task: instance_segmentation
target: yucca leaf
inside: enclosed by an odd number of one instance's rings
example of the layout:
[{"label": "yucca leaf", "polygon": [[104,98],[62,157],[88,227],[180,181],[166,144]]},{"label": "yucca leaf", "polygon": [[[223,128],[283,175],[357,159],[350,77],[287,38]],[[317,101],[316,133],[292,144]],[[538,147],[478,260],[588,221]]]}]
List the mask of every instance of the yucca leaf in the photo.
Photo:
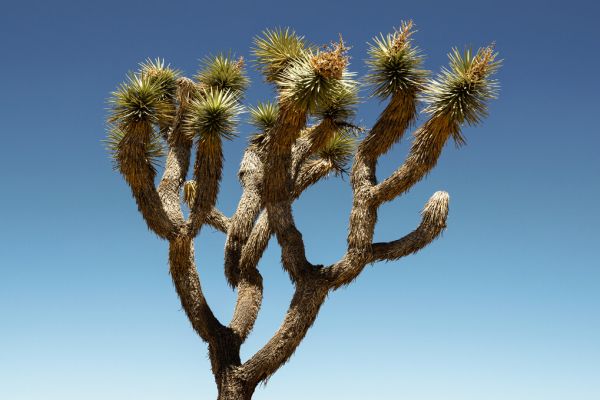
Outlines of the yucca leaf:
[{"label": "yucca leaf", "polygon": [[[475,55],[471,50],[466,50],[462,53],[454,47],[449,55],[449,68],[443,68],[440,74],[430,82],[425,91],[424,101],[428,104],[424,111],[434,116],[443,117],[459,125],[465,123],[473,125],[478,123],[487,116],[487,104],[490,99],[496,98],[499,86],[497,81],[489,78],[500,68],[501,61],[496,61],[498,53],[494,52],[493,45],[479,49]],[[463,140],[459,131],[453,136],[459,145]]]},{"label": "yucca leaf", "polygon": [[238,116],[243,110],[238,101],[238,97],[234,92],[226,90],[220,90],[211,88],[203,91],[199,97],[192,100],[189,105],[189,111],[185,122],[187,135],[191,138],[195,137],[201,140],[211,140],[219,138],[224,139],[232,139],[235,135],[235,128],[238,121]]},{"label": "yucca leaf", "polygon": [[260,37],[254,39],[254,47],[253,52],[260,70],[265,76],[267,81],[272,82],[276,82],[279,76],[293,61],[303,57],[307,46],[304,37],[298,35],[292,30],[288,28],[278,28],[273,30],[265,30]]},{"label": "yucca leaf", "polygon": [[234,93],[238,96],[242,94],[249,84],[249,80],[244,71],[244,61],[241,57],[236,60],[230,55],[218,54],[219,55],[206,57],[202,62],[202,67],[196,76],[197,81],[206,88],[210,88]]},{"label": "yucca leaf", "polygon": [[129,74],[126,82],[122,83],[115,92],[113,92],[109,102],[111,106],[110,114],[108,119],[109,123],[119,125],[122,129],[127,130],[127,126],[141,122],[145,122],[153,124],[170,121],[174,113],[173,104],[165,99],[165,89],[159,81],[152,79],[148,74]]},{"label": "yucca leaf", "polygon": [[277,119],[278,111],[278,106],[276,103],[269,101],[263,103],[259,102],[256,107],[249,107],[250,119],[250,123],[258,128],[264,132],[268,131],[275,123]]},{"label": "yucca leaf", "polygon": [[413,92],[421,90],[429,72],[420,68],[424,59],[417,47],[413,45],[410,38],[414,32],[412,29],[413,25],[412,21],[401,23],[401,28],[389,34],[373,38],[373,42],[369,44],[368,52],[369,56],[367,63],[371,71],[365,80],[373,86],[373,95],[383,98],[386,98],[399,90]]},{"label": "yucca leaf", "polygon": [[304,57],[294,61],[281,73],[277,83],[280,89],[280,96],[282,101],[290,101],[300,109],[304,109],[311,113],[326,109],[340,99],[346,98],[355,90],[356,82],[351,78],[355,75],[345,70],[349,59],[346,55],[346,49],[342,43],[338,46],[324,51],[308,52]]},{"label": "yucca leaf", "polygon": [[177,91],[177,80],[181,75],[180,71],[171,68],[170,65],[166,65],[164,59],[156,58],[158,59],[148,59],[144,62],[140,64],[140,75],[147,77],[151,82],[158,85],[163,92],[164,99],[174,99]]},{"label": "yucca leaf", "polygon": [[351,160],[356,148],[356,140],[353,133],[345,129],[341,129],[333,135],[330,141],[324,148],[319,151],[318,156],[331,162],[337,174],[342,174],[346,172],[346,166]]}]

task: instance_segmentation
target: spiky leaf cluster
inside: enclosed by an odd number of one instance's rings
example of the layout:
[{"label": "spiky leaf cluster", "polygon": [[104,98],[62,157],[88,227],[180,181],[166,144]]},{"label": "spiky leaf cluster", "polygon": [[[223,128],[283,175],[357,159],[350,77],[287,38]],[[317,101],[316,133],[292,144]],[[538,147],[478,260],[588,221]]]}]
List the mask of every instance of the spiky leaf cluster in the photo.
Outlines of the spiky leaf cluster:
[{"label": "spiky leaf cluster", "polygon": [[336,173],[341,174],[346,172],[346,166],[351,160],[355,150],[356,144],[356,140],[352,132],[348,132],[344,128],[335,133],[327,145],[318,152],[319,157],[329,160],[332,164]]},{"label": "spiky leaf cluster", "polygon": [[[165,155],[163,143],[160,134],[153,130],[149,135],[140,135],[140,138],[146,161],[154,168],[158,167],[160,163],[160,159]],[[115,169],[119,168],[119,162],[120,158],[119,154],[123,149],[124,140],[127,134],[124,130],[115,125],[110,125],[107,137],[104,141],[113,161],[113,165]]]},{"label": "spiky leaf cluster", "polygon": [[341,85],[340,89],[335,92],[330,101],[324,104],[318,104],[314,112],[314,115],[321,118],[328,118],[337,122],[347,121],[353,118],[356,113],[355,105],[359,104],[358,89],[358,84],[348,84],[346,85]]},{"label": "spiky leaf cluster", "polygon": [[108,119],[109,123],[117,125],[126,132],[129,126],[137,124],[141,122],[152,124],[156,124],[162,122],[170,121],[174,114],[174,108],[172,103],[167,99],[164,85],[159,81],[152,79],[148,74],[129,74],[126,82],[122,83],[116,91],[112,93],[112,97],[109,101],[111,105],[110,114]]},{"label": "spiky leaf cluster", "polygon": [[263,102],[259,102],[256,107],[249,107],[250,119],[250,123],[261,130],[262,132],[266,132],[275,125],[277,119],[279,108],[277,104],[271,101]]},{"label": "spiky leaf cluster", "polygon": [[478,124],[487,114],[487,101],[497,97],[498,81],[490,79],[500,66],[500,61],[496,61],[497,53],[490,47],[480,48],[474,56],[471,50],[467,50],[462,53],[454,47],[449,55],[449,68],[443,68],[441,72],[426,88],[424,100],[429,104],[424,111],[436,116],[444,117],[460,125],[465,122],[470,125]]},{"label": "spiky leaf cluster", "polygon": [[253,52],[260,70],[264,75],[267,81],[272,82],[277,82],[281,73],[294,61],[304,57],[306,50],[306,43],[303,36],[298,36],[294,31],[288,28],[269,30],[264,31],[261,37],[254,38],[254,47]]},{"label": "spiky leaf cluster", "polygon": [[334,103],[337,99],[341,99],[354,89],[356,82],[352,79],[353,74],[348,72],[345,67],[347,60],[344,56],[340,56],[337,62],[345,64],[340,69],[339,75],[332,75],[323,73],[323,71],[315,66],[314,58],[319,58],[322,54],[316,54],[295,61],[282,72],[277,82],[280,89],[281,100],[285,102],[289,101],[296,107],[312,113],[325,109]]},{"label": "spiky leaf cluster", "polygon": [[410,37],[414,33],[411,21],[402,24],[400,29],[390,34],[374,37],[368,48],[369,59],[367,61],[370,71],[366,78],[367,82],[373,86],[373,95],[385,98],[399,91],[410,92],[414,93],[421,90],[429,72],[421,68],[423,57],[416,46],[412,45]]},{"label": "spiky leaf cluster", "polygon": [[223,91],[211,88],[203,91],[202,95],[192,100],[189,105],[189,111],[185,122],[187,135],[191,138],[196,137],[200,141],[208,141],[216,139],[232,139],[235,135],[235,128],[237,124],[239,115],[242,111],[238,96],[233,92],[227,90]]},{"label": "spiky leaf cluster", "polygon": [[140,75],[147,77],[151,82],[159,86],[160,86],[165,100],[172,100],[175,98],[177,89],[177,80],[181,75],[180,71],[176,70],[165,64],[163,59],[158,58],[156,59],[148,59],[144,62],[140,64]]},{"label": "spiky leaf cluster", "polygon": [[235,61],[232,56],[225,56],[224,54],[207,57],[202,62],[202,69],[197,73],[196,78],[199,83],[205,87],[224,91],[228,91],[238,95],[242,94],[249,84],[249,80],[244,71],[244,61],[241,57]]}]

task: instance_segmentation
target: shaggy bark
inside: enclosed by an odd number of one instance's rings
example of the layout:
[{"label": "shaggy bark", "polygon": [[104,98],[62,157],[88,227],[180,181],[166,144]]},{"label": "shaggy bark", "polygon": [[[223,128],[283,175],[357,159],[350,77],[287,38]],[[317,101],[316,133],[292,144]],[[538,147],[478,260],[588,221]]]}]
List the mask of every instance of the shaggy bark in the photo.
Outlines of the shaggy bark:
[{"label": "shaggy bark", "polygon": [[[296,53],[286,56],[272,42],[276,36],[257,44],[260,55],[275,57],[275,65],[262,65],[269,81],[277,82],[279,101],[277,110],[265,108],[259,119],[262,130],[245,149],[238,175],[243,192],[234,214],[228,219],[216,206],[223,165],[222,138],[230,138],[232,121],[219,119],[234,109],[228,101],[238,102],[234,80],[204,78],[199,84],[168,71],[159,63],[147,65],[149,76],[164,80],[161,87],[139,79],[130,81],[133,89],[123,86],[117,94],[114,121],[127,132],[114,147],[116,164],[129,186],[149,229],[169,242],[169,270],[183,309],[195,332],[208,344],[209,356],[218,391],[218,400],[250,400],[258,384],[265,381],[290,359],[314,322],[328,294],[356,279],[368,264],[399,259],[422,249],[438,237],[446,227],[449,198],[446,192],[437,192],[425,203],[420,224],[413,231],[394,241],[373,243],[379,207],[405,193],[434,168],[449,137],[460,138],[460,124],[477,120],[478,115],[455,113],[463,112],[462,105],[474,104],[475,113],[485,110],[480,98],[453,99],[448,105],[442,101],[450,96],[492,96],[490,87],[478,87],[495,57],[489,48],[464,62],[455,64],[462,68],[470,62],[472,66],[446,82],[434,82],[431,96],[438,96],[430,118],[415,131],[411,148],[404,164],[379,184],[375,173],[378,159],[400,140],[416,118],[417,99],[424,87],[420,70],[407,71],[418,67],[419,61],[409,44],[411,24],[404,24],[398,32],[371,49],[386,62],[373,64],[378,68],[400,65],[400,70],[383,76],[401,80],[382,84],[380,77],[375,78],[379,93],[389,95],[389,103],[357,148],[350,176],[353,195],[345,252],[338,262],[326,267],[307,261],[303,238],[294,221],[291,204],[307,189],[334,171],[346,171],[335,154],[335,145],[341,127],[352,125],[337,118],[353,114],[348,108],[354,101],[327,96],[322,92],[340,90],[348,60],[343,42],[326,51],[308,52],[308,63],[301,63]],[[281,263],[296,289],[280,327],[261,349],[243,363],[240,357],[240,349],[253,328],[262,304],[263,282],[258,265],[273,234],[281,248]],[[194,254],[194,239],[205,224],[225,234],[224,270],[227,281],[237,294],[235,309],[229,325],[221,323],[214,314],[204,296]],[[159,184],[155,184],[156,173],[151,161],[154,132],[162,134],[168,147],[164,172]],[[221,60],[216,71],[220,74],[230,73],[241,82],[242,59],[230,65]],[[468,85],[446,88],[439,85],[454,83],[457,78],[470,80]],[[184,184],[190,168],[194,150],[193,181]],[[166,100],[175,109],[161,114],[161,106]],[[307,128],[307,120],[318,114],[323,118]],[[184,199],[190,209],[187,218],[181,210]],[[329,106],[328,113],[317,114],[318,106]],[[293,73],[301,74],[297,82],[286,81]],[[404,63],[391,63],[395,57],[408,57]],[[190,117],[193,107],[200,116],[195,120]]]},{"label": "shaggy bark", "polygon": [[[386,243],[371,243],[380,203],[407,190],[433,166],[449,133],[433,120],[417,131],[415,142],[405,165],[379,186],[375,180],[376,160],[398,140],[414,118],[414,97],[395,96],[358,149],[351,176],[354,200],[350,221],[347,252],[340,261],[327,268],[312,265],[306,258],[302,236],[294,224],[291,205],[305,190],[336,168],[331,160],[315,158],[314,154],[327,143],[337,129],[331,121],[325,121],[300,136],[306,120],[305,111],[283,107],[276,123],[260,146],[251,145],[246,151],[239,172],[243,193],[236,211],[230,219],[215,208],[222,166],[221,142],[197,143],[194,179],[198,189],[192,204],[190,214],[185,221],[181,208],[181,188],[189,168],[192,142],[180,136],[178,140],[173,140],[177,131],[172,128],[164,173],[157,190],[153,186],[151,171],[145,164],[136,164],[136,181],[129,183],[150,228],[170,241],[169,252],[170,272],[183,308],[195,331],[209,345],[209,355],[218,390],[220,400],[249,400],[257,385],[267,379],[291,357],[312,325],[329,292],[352,281],[368,263],[384,260],[394,260],[419,250],[436,238],[445,226],[448,196],[442,193],[435,194],[423,210],[423,220],[417,229],[399,240]],[[282,249],[282,264],[297,288],[281,327],[262,349],[243,364],[238,351],[255,324],[262,300],[262,278],[258,270],[258,263],[273,233]],[[237,289],[237,300],[232,319],[228,327],[219,322],[204,298],[194,258],[193,240],[204,223],[228,235],[225,250],[225,272],[229,283]]]}]

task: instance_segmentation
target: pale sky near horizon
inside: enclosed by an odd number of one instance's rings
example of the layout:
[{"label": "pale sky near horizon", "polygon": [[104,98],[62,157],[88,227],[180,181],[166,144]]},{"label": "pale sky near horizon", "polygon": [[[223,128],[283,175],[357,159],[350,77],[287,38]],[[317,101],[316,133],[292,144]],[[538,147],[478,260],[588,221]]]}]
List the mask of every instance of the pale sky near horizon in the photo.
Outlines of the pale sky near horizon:
[{"label": "pale sky near horizon", "polygon": [[[382,208],[375,240],[394,240],[417,226],[421,207],[435,190],[448,190],[451,200],[448,228],[441,238],[419,253],[395,262],[369,266],[354,284],[330,295],[316,322],[292,359],[255,393],[255,400],[344,399],[478,400],[600,400],[600,268],[595,251],[600,244],[598,125],[599,6],[592,2],[458,1],[277,2],[111,1],[94,2],[2,1],[0,11],[1,88],[0,107],[3,153],[0,168],[0,400],[167,400],[217,398],[205,344],[192,332],[168,276],[167,245],[147,230],[123,180],[113,171],[103,143],[108,95],[138,63],[149,57],[160,57],[192,76],[204,55],[230,50],[251,60],[252,38],[266,28],[288,25],[314,43],[327,43],[342,34],[351,47],[351,69],[365,76],[366,41],[399,25],[401,20],[413,19],[418,30],[413,39],[427,56],[426,67],[435,72],[447,63],[447,54],[453,46],[478,48],[494,41],[504,64],[497,76],[501,83],[500,99],[490,102],[490,116],[479,126],[464,129],[468,145],[459,149],[448,144],[436,170],[402,198]],[[351,195],[348,179],[332,177],[306,192],[293,208],[310,260],[319,264],[333,263],[343,254]],[[265,285],[264,308],[242,354],[245,359],[260,347],[280,325],[293,289],[279,266],[279,248],[273,240],[261,264]],[[206,295],[217,316],[227,323],[233,309],[234,294],[224,282],[222,266],[223,235],[207,227],[196,242],[196,255]],[[226,166],[218,207],[231,216],[241,193],[235,176],[250,127],[242,123],[237,139],[225,145]],[[410,140],[405,140],[380,161],[379,178],[387,177],[403,160]],[[365,92],[356,122],[370,127],[384,106]],[[244,102],[249,106],[273,94],[249,62],[252,84]]]}]

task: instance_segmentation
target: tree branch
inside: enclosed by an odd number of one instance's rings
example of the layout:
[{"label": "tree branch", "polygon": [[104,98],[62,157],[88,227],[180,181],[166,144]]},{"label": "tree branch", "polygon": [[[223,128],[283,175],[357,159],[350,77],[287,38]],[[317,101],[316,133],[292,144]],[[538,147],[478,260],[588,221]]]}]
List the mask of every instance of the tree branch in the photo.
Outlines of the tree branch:
[{"label": "tree branch", "polygon": [[374,201],[378,205],[391,200],[406,192],[430,172],[436,165],[445,143],[450,136],[459,129],[455,121],[445,117],[436,116],[431,118],[421,127],[415,132],[415,136],[408,156],[404,164],[400,167],[389,177],[374,188],[373,193]]},{"label": "tree branch", "polygon": [[202,292],[201,286],[194,259],[193,239],[182,236],[170,241],[169,252],[170,272],[177,292],[181,301],[182,306],[194,329],[200,336],[205,341],[209,343],[215,343],[217,337],[225,328],[216,318],[207,303]]},{"label": "tree branch", "polygon": [[198,233],[207,216],[213,208],[217,198],[222,171],[223,159],[220,138],[217,143],[198,143],[194,173],[194,178],[196,182],[197,191],[195,200],[191,208],[187,223],[187,234],[191,237],[195,237]]},{"label": "tree branch", "polygon": [[422,220],[419,226],[413,231],[400,239],[390,242],[373,244],[371,258],[369,262],[374,262],[383,260],[388,261],[395,260],[416,252],[423,248],[437,238],[443,231],[446,227],[446,221],[448,213],[448,209],[449,197],[447,193],[439,191],[435,193],[427,202],[422,212]]},{"label": "tree branch", "polygon": [[304,245],[300,232],[296,229],[291,210],[291,199],[292,183],[290,174],[292,145],[306,122],[306,110],[300,110],[285,101],[281,106],[275,126],[269,131],[262,149],[264,169],[270,173],[264,175],[262,195],[270,225],[273,230],[282,249],[282,264],[293,280],[298,279],[299,275],[310,266],[306,259]]},{"label": "tree branch", "polygon": [[292,149],[292,162],[291,167],[292,175],[292,179],[296,178],[300,170],[307,158],[325,146],[331,139],[337,130],[337,126],[331,118],[324,118],[320,123],[307,129],[305,134],[298,138]]},{"label": "tree branch", "polygon": [[326,282],[318,279],[318,273],[306,276],[298,283],[289,308],[282,324],[273,337],[253,356],[241,366],[241,372],[250,383],[254,385],[267,379],[291,357],[313,323],[326,297],[328,290]]},{"label": "tree branch", "polygon": [[[238,298],[230,326],[243,342],[247,337],[253,327],[256,320],[262,299],[262,280],[259,280],[260,275],[255,274],[259,261],[267,247],[269,240],[273,233],[269,225],[267,212],[263,211],[258,218],[242,251],[240,262],[241,277],[237,287],[238,293]],[[324,177],[333,169],[333,164],[328,160],[308,160],[301,169],[292,195],[294,200],[298,198],[304,190]]]},{"label": "tree branch", "polygon": [[211,211],[207,214],[206,218],[205,223],[211,226],[221,232],[226,233],[229,228],[230,223],[230,219],[224,215],[217,209],[213,207]]},{"label": "tree branch", "polygon": [[146,147],[152,133],[152,127],[147,123],[141,122],[129,127],[129,131],[120,142],[116,156],[119,169],[131,189],[139,210],[150,229],[156,233],[159,237],[167,239],[172,238],[176,232],[176,226],[164,208],[154,183],[156,172],[146,155]]},{"label": "tree branch", "polygon": [[158,187],[158,192],[165,210],[172,222],[178,226],[182,226],[185,222],[181,208],[180,189],[185,180],[189,168],[190,160],[191,147],[193,143],[183,132],[183,126],[188,104],[197,89],[193,81],[187,78],[179,78],[177,81],[177,94],[178,106],[176,114],[167,136],[166,140],[169,145],[169,151],[167,157],[163,176]]},{"label": "tree branch", "polygon": [[449,195],[445,192],[440,191],[433,194],[422,210],[422,220],[417,229],[400,239],[395,241],[384,243],[373,243],[368,252],[363,254],[358,254],[350,249],[340,261],[322,271],[329,281],[332,289],[336,289],[353,281],[362,271],[367,264],[383,260],[395,260],[418,251],[437,238],[446,226],[446,220],[448,212]]},{"label": "tree branch", "polygon": [[[353,205],[350,216],[348,240],[348,250],[359,258],[370,252],[370,248],[377,219],[377,207],[373,203],[373,188],[376,183],[376,165],[378,157],[385,153],[401,138],[405,131],[415,119],[416,113],[416,90],[406,93],[399,91],[393,95],[391,100],[367,136],[359,146],[352,171],[351,180],[354,194]],[[364,261],[358,260],[359,265]]]},{"label": "tree branch", "polygon": [[233,287],[237,285],[239,277],[239,262],[243,246],[246,242],[249,236],[256,218],[261,209],[261,202],[260,185],[262,184],[263,176],[262,162],[260,160],[255,148],[251,145],[245,152],[240,166],[239,177],[243,188],[243,192],[237,208],[230,221],[225,248],[224,264],[225,274],[229,284]]}]

